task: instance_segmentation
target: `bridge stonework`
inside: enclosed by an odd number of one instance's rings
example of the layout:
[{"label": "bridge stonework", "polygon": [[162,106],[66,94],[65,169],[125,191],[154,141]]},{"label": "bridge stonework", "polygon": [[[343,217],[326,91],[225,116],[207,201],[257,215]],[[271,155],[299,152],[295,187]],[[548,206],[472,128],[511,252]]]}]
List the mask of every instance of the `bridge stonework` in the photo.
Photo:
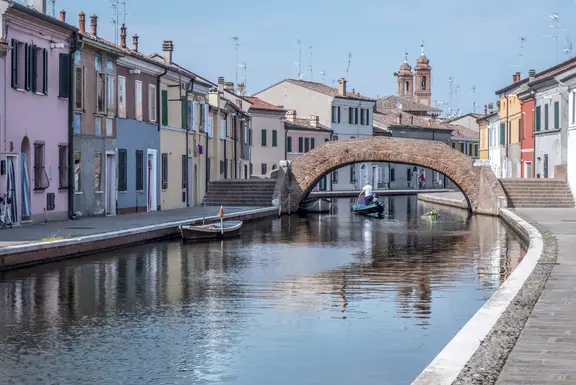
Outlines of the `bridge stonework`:
[{"label": "bridge stonework", "polygon": [[465,196],[471,211],[478,214],[497,215],[500,207],[506,207],[506,199],[504,191],[490,167],[482,166],[474,166],[474,160],[443,142],[413,139],[382,137],[370,137],[355,139],[327,142],[294,160],[286,172],[281,169],[274,172],[272,177],[277,179],[275,197],[282,202],[282,212],[294,212],[321,178],[330,172],[347,165],[364,162],[383,162],[400,163],[425,167],[440,172],[453,181],[461,190]]}]

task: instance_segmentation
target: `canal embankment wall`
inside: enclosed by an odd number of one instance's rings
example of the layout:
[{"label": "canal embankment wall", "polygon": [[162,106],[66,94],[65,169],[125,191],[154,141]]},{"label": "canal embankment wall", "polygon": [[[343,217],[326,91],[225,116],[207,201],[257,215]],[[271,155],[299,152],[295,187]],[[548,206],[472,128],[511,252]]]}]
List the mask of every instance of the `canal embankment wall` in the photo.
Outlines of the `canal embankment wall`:
[{"label": "canal embankment wall", "polygon": [[[499,216],[510,228],[514,229],[528,246],[527,252],[519,265],[503,284],[463,327],[414,381],[411,385],[495,384],[501,371],[546,283],[552,267],[557,249],[552,237],[544,238],[538,224],[531,224],[508,209],[500,209]],[[424,197],[423,201],[455,207],[461,207],[453,197]]]},{"label": "canal embankment wall", "polygon": [[429,203],[452,207],[460,208],[468,211],[468,204],[461,192],[445,192],[444,193],[424,194],[418,194],[418,200]]},{"label": "canal embankment wall", "polygon": [[[173,237],[179,235],[179,225],[201,225],[203,221],[207,224],[216,222],[220,220],[220,216],[214,215],[203,218],[191,218],[136,227],[81,236],[65,239],[58,239],[44,242],[40,241],[2,247],[0,253],[0,271],[4,271],[68,258],[72,258],[95,253]],[[278,214],[278,208],[273,207],[253,209],[224,214],[224,220],[240,220],[245,222],[257,220]]]}]

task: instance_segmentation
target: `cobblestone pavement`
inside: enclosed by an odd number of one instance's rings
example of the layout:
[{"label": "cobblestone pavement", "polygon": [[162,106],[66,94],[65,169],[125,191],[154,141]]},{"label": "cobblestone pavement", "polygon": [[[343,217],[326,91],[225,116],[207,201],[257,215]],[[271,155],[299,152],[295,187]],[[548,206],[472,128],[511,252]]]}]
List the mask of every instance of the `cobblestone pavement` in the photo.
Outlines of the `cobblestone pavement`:
[{"label": "cobblestone pavement", "polygon": [[[130,214],[106,217],[90,217],[64,221],[25,225],[17,227],[0,230],[0,254],[3,247],[13,245],[27,243],[49,237],[74,237],[115,231],[175,221],[213,216],[217,214],[219,207],[191,207],[183,209]],[[225,214],[251,210],[257,207],[224,207]]]}]

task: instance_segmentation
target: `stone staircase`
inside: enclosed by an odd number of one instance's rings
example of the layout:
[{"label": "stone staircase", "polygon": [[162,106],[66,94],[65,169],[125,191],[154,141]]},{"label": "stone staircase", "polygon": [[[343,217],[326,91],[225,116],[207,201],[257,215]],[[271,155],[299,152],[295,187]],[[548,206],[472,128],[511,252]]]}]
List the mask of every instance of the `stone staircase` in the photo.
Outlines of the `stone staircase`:
[{"label": "stone staircase", "polygon": [[507,178],[499,180],[503,188],[507,198],[509,208],[575,208],[574,198],[567,182],[555,179],[510,179]]},{"label": "stone staircase", "polygon": [[276,183],[275,179],[247,179],[245,180],[222,180],[209,182],[207,192],[203,201],[206,206],[244,206],[265,207],[272,206],[272,202]]}]

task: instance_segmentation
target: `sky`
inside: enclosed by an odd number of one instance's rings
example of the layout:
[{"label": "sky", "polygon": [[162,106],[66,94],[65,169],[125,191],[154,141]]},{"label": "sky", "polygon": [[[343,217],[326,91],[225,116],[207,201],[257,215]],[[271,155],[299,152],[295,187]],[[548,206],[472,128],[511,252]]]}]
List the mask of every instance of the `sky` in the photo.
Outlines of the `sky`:
[{"label": "sky", "polygon": [[[162,52],[162,40],[173,40],[175,62],[214,82],[222,75],[229,81],[235,81],[237,68],[239,80],[245,80],[248,94],[253,94],[283,79],[297,77],[300,39],[302,51],[301,70],[305,80],[320,81],[333,86],[339,77],[347,77],[348,88],[367,96],[374,97],[397,94],[397,81],[393,74],[400,66],[407,50],[409,63],[414,66],[423,42],[432,70],[432,100],[443,103],[438,106],[444,110],[450,99],[449,78],[453,79],[453,106],[463,113],[473,112],[474,101],[477,105],[476,112],[482,112],[484,104],[496,102],[495,90],[511,84],[513,73],[519,70],[524,78],[530,69],[543,70],[556,64],[555,39],[550,37],[556,30],[550,13],[559,13],[558,44],[558,61],[567,60],[563,50],[567,45],[567,36],[570,32],[576,44],[576,1],[572,0],[366,0],[354,2],[339,0],[293,0],[281,3],[261,0],[243,1],[221,0],[217,1],[183,0],[125,0],[129,46],[133,34],[138,33],[140,52]],[[85,12],[89,29],[89,15],[99,15],[99,35],[113,42],[115,34],[113,0],[56,0],[56,14],[63,9],[67,11],[67,21],[76,25],[79,11]],[[246,72],[236,66],[235,43],[231,36],[239,37],[238,57],[240,63],[246,62]],[[351,56],[350,71],[346,73],[349,52]],[[526,37],[522,50],[520,37]],[[48,13],[52,7],[48,0]],[[120,24],[123,18],[121,9]]]}]

